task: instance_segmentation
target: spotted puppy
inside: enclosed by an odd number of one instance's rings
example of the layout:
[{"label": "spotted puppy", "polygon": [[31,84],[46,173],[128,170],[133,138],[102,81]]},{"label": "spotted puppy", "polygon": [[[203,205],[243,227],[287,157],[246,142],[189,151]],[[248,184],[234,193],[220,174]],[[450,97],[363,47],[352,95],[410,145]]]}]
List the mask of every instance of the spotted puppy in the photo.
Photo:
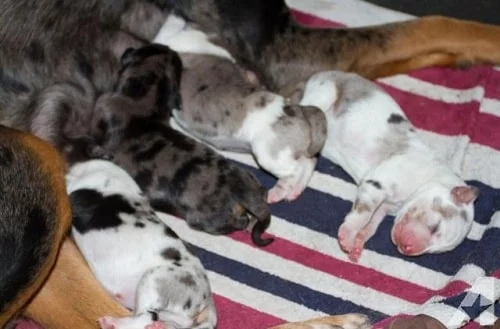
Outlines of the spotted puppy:
[{"label": "spotted puppy", "polygon": [[166,44],[175,49],[179,49],[184,68],[181,84],[183,107],[172,112],[179,125],[194,136],[219,149],[252,153],[260,166],[278,178],[277,184],[269,190],[267,201],[273,203],[283,200],[294,200],[302,193],[310,179],[316,164],[316,156],[323,146],[326,136],[326,120],[322,111],[312,106],[287,105],[283,96],[268,92],[253,72],[243,68],[222,53],[216,53],[212,44],[205,39],[199,39],[197,34],[191,34],[199,31],[177,31],[182,25],[174,24],[180,20],[171,15],[156,37],[155,42]]},{"label": "spotted puppy", "polygon": [[474,214],[473,203],[478,196],[478,189],[468,185],[440,160],[418,137],[412,125],[396,102],[376,84],[353,74],[337,72],[322,72],[311,77],[306,85],[301,104],[317,106],[325,111],[328,122],[328,136],[321,154],[345,169],[358,184],[358,192],[352,209],[340,227],[338,238],[342,249],[349,254],[350,260],[357,261],[365,243],[375,232],[378,226],[387,213],[395,214],[395,224],[392,230],[392,240],[402,254],[412,256],[428,253],[438,253],[452,250],[465,239],[472,225]]},{"label": "spotted puppy", "polygon": [[[188,224],[193,228],[214,234],[224,234],[251,227],[253,243],[262,246],[272,243],[272,239],[261,239],[260,236],[269,224],[271,216],[266,200],[266,191],[251,173],[228,161],[208,147],[171,128],[168,124],[170,110],[180,108],[180,96],[168,87],[179,83],[181,71],[181,64],[176,54],[164,46],[154,44],[137,49],[129,49],[122,57],[122,67],[113,92],[102,95],[98,100],[94,126],[96,130],[93,134],[107,154],[111,155],[114,161],[130,173],[150,200],[154,208],[185,218]],[[173,93],[174,101],[170,102]]]},{"label": "spotted puppy", "polygon": [[173,231],[159,219],[136,183],[124,170],[111,162],[100,160],[91,160],[76,164],[70,170],[67,176],[67,187],[73,211],[73,236],[75,241],[97,278],[114,297],[126,307],[134,310],[134,316],[124,318],[102,317],[99,321],[102,329],[175,328],[214,328],[216,324],[216,312],[205,270],[199,259],[195,257]]}]

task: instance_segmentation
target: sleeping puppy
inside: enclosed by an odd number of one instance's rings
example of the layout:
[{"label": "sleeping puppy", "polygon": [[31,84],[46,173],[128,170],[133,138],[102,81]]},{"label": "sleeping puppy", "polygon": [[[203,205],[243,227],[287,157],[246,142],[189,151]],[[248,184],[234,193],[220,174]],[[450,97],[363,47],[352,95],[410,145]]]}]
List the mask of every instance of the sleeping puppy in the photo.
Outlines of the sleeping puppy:
[{"label": "sleeping puppy", "polygon": [[452,250],[465,239],[472,225],[474,214],[473,203],[478,196],[478,189],[468,185],[440,160],[418,137],[412,125],[396,102],[376,84],[354,74],[329,71],[316,74],[307,82],[301,104],[317,106],[325,111],[328,122],[328,136],[321,154],[346,170],[358,184],[358,192],[352,209],[340,227],[338,239],[343,250],[348,253],[351,260],[358,261],[365,242],[375,233],[378,226],[387,213],[395,213],[395,224],[392,230],[392,241],[403,255],[414,256],[429,253],[438,253]]},{"label": "sleeping puppy", "polygon": [[269,224],[271,215],[266,200],[266,191],[252,174],[225,159],[208,147],[201,144],[168,126],[169,112],[180,107],[180,96],[172,89],[180,83],[181,65],[176,53],[164,46],[153,44],[134,50],[128,50],[122,57],[122,66],[114,91],[103,95],[97,100],[93,135],[104,150],[98,151],[108,155],[134,177],[155,208],[185,218],[188,224],[193,228],[214,234],[224,234],[252,227],[252,239],[256,245],[263,246],[269,244],[273,239],[262,240],[260,236]]},{"label": "sleeping puppy", "polygon": [[[241,67],[229,58],[212,50],[215,46],[204,39],[199,39],[193,30],[176,32],[181,26],[181,19],[171,15],[156,37],[155,42],[166,44],[174,49],[184,51],[179,53],[182,59],[184,69],[181,84],[183,108],[173,111],[173,115],[179,125],[190,134],[219,149],[252,153],[260,166],[278,178],[277,184],[268,191],[268,202],[273,203],[283,200],[295,200],[306,187],[315,168],[317,154],[323,146],[326,136],[326,120],[322,111],[313,107],[304,107],[297,105],[287,105],[283,97],[268,91],[253,72]],[[205,54],[199,54],[205,50]]]},{"label": "sleeping puppy", "polygon": [[102,160],[92,160],[78,163],[71,168],[67,176],[67,185],[73,212],[73,238],[97,278],[111,295],[126,307],[135,311],[133,316],[122,318],[116,318],[108,316],[101,317],[98,321],[102,329],[128,329],[147,328],[151,329],[182,328],[214,328],[217,321],[215,308],[206,272],[199,259],[194,256],[174,232],[158,218],[148,201],[135,182],[125,171],[113,163]]}]

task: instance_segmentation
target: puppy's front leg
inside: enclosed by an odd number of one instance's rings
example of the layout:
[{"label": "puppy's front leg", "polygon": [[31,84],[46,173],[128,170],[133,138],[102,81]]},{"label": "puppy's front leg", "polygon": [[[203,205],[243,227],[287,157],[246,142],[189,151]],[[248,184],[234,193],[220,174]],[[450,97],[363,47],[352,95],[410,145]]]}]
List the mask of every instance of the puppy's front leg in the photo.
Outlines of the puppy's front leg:
[{"label": "puppy's front leg", "polygon": [[361,182],[358,188],[358,194],[352,209],[346,217],[343,224],[339,228],[338,240],[342,249],[349,254],[349,260],[356,262],[360,256],[365,243],[375,232],[381,222],[389,210],[389,206],[383,202],[387,197],[387,193],[377,181],[368,179]]},{"label": "puppy's front leg", "polygon": [[305,189],[314,171],[317,160],[316,158],[308,158],[304,156],[297,158],[292,154],[291,150],[287,149],[280,151],[277,155],[273,154],[267,149],[264,151],[258,148],[252,148],[258,163],[266,170],[278,177],[277,183],[268,192],[267,203],[275,203],[284,200],[291,201],[297,199]]}]

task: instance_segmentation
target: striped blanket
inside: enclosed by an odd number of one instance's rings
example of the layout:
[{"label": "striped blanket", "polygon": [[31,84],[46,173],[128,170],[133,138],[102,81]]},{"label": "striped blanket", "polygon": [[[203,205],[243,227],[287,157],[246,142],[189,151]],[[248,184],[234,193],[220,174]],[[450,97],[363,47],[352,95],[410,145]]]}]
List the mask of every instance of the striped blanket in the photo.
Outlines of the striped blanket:
[{"label": "striped blanket", "polygon": [[[190,243],[208,270],[219,313],[219,329],[246,329],[265,328],[288,321],[298,321],[322,315],[355,312],[367,314],[374,323],[394,316],[424,313],[438,317],[451,328],[457,327],[469,317],[474,318],[483,311],[482,316],[465,327],[477,329],[479,321],[492,322],[494,310],[500,311],[500,307],[492,302],[498,298],[500,280],[500,68],[475,67],[469,70],[430,69],[383,79],[378,82],[396,99],[425,140],[469,183],[479,188],[482,194],[476,202],[476,219],[468,239],[453,252],[412,258],[398,254],[390,239],[391,219],[384,220],[376,234],[367,244],[358,264],[351,263],[339,248],[336,237],[339,226],[352,205],[356,187],[345,172],[325,159],[320,160],[309,187],[298,201],[272,205],[273,219],[268,232],[276,238],[274,243],[263,249],[254,247],[246,233],[216,237],[189,229],[183,221],[164,215],[165,221],[182,237]],[[359,26],[406,19],[411,16],[376,7],[357,0],[288,0],[289,5],[297,10],[296,15],[302,23],[315,26]],[[249,155],[223,153],[229,158],[255,172],[265,186],[271,187],[276,180],[259,170]],[[477,299],[478,288],[486,296]],[[26,321],[17,326],[31,328]]]},{"label": "striped blanket", "polygon": [[[488,304],[472,292],[463,292],[469,287],[486,279],[492,290],[495,285],[495,277],[500,278],[500,69],[489,67],[475,67],[469,70],[429,69],[377,81],[396,99],[425,140],[469,183],[479,188],[482,194],[476,202],[476,220],[468,239],[453,252],[412,258],[399,255],[389,238],[393,219],[385,220],[376,234],[369,242],[358,264],[351,263],[339,248],[336,237],[339,226],[352,205],[356,187],[345,172],[325,159],[320,160],[309,187],[298,201],[272,205],[273,218],[269,232],[277,239],[270,246],[262,249],[254,247],[246,233],[238,233],[223,237],[215,237],[188,229],[184,222],[166,217],[166,221],[183,237],[192,244],[208,270],[220,316],[219,329],[239,328],[244,329],[266,328],[287,321],[302,320],[321,315],[359,312],[367,314],[374,323],[395,315],[425,313],[438,317],[450,327],[458,327],[466,317],[464,313],[455,313],[460,307],[474,316],[485,310],[479,320],[489,322],[493,320],[492,303]],[[289,5],[297,10],[296,15],[300,22],[314,26],[359,26],[406,19],[411,16],[387,10],[356,0],[289,0]],[[231,153],[222,154],[255,172],[265,186],[271,187],[276,180],[259,170],[250,156]],[[471,322],[466,328],[476,328],[479,322]],[[441,303],[434,304],[448,297],[453,297]]]}]

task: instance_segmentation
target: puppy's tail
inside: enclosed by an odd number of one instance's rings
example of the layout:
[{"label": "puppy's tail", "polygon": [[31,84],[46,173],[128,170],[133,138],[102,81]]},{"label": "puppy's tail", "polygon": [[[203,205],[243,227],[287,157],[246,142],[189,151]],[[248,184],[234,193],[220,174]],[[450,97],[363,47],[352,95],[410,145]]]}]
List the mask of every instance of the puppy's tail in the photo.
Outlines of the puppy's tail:
[{"label": "puppy's tail", "polygon": [[274,241],[274,238],[272,238],[262,239],[261,236],[269,226],[270,224],[271,217],[270,215],[266,218],[257,220],[253,226],[252,228],[251,235],[252,240],[254,244],[260,247],[263,247],[268,245]]},{"label": "puppy's tail", "polygon": [[304,116],[308,123],[310,127],[310,136],[311,142],[309,146],[307,151],[309,156],[312,157],[318,154],[322,149],[325,143],[327,134],[327,119],[325,113],[318,108],[314,106],[303,106],[302,109]]}]

